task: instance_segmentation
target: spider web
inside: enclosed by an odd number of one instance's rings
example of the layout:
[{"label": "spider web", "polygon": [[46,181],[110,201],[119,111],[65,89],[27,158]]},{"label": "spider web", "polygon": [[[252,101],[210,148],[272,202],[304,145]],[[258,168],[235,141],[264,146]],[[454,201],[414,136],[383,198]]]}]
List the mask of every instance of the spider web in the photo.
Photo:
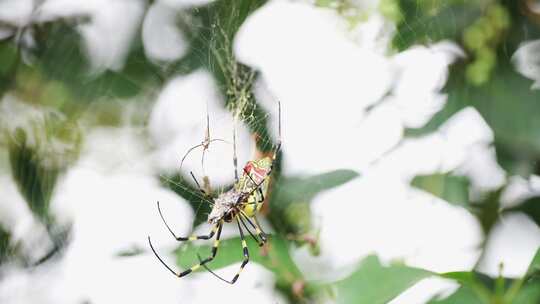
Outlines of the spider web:
[{"label": "spider web", "polygon": [[[235,25],[227,21],[223,23],[218,20],[214,22],[208,27],[198,26],[195,31],[200,32],[195,44],[206,46],[193,52],[191,56],[202,64],[214,77],[218,85],[218,90],[224,102],[223,106],[228,112],[233,123],[233,134],[228,138],[215,138],[212,134],[212,129],[220,128],[225,122],[212,118],[212,113],[207,113],[207,117],[201,117],[207,131],[201,137],[199,142],[194,142],[192,147],[199,151],[179,151],[179,155],[188,152],[184,157],[186,162],[200,163],[201,180],[197,177],[200,187],[214,197],[227,190],[233,186],[234,179],[228,184],[212,189],[212,176],[206,174],[205,165],[198,153],[206,153],[206,158],[211,157],[212,147],[224,143],[236,143],[231,150],[230,158],[231,162],[239,149],[245,149],[237,139],[238,130],[241,125],[246,126],[251,136],[251,143],[255,142],[256,152],[246,158],[238,158],[237,165],[237,172],[239,176],[246,161],[258,158],[273,150],[276,142],[271,138],[268,126],[270,118],[276,118],[260,106],[257,101],[258,94],[254,94],[262,85],[257,72],[249,67],[240,63],[236,60],[232,50],[233,34],[231,30]],[[189,173],[182,169],[179,173],[173,176],[161,176],[161,180],[172,189],[184,198],[189,201],[195,213],[194,227],[204,221],[211,208],[211,204],[207,197],[199,190]],[[206,147],[200,144],[200,142],[207,143]],[[278,104],[276,100],[275,105],[277,113]]]},{"label": "spider web", "polygon": [[[267,153],[271,153],[275,145],[274,141],[268,136],[267,125],[269,118],[274,118],[268,113],[263,111],[259,105],[250,103],[246,105],[249,107],[249,112],[240,112],[234,107],[228,112],[233,120],[233,124],[236,134],[238,131],[238,127],[242,124],[248,127],[251,137],[250,139],[251,143],[244,143],[252,146],[254,140],[256,148],[251,155],[238,158],[236,171],[240,177],[242,174],[242,169],[247,161],[259,158]],[[217,153],[214,148],[215,145],[226,145],[222,142],[213,141],[208,144],[208,149],[205,156],[206,163],[203,164],[202,157],[204,147],[199,146],[196,151],[189,152],[186,156],[184,165],[190,163],[196,167],[201,167],[194,174],[200,187],[211,196],[215,197],[231,188],[234,182],[234,173],[233,160],[235,153],[235,149],[250,150],[246,147],[242,146],[238,142],[235,148],[231,147],[228,157],[230,160],[227,165],[227,169],[231,171],[230,178],[230,182],[223,185],[216,184],[213,179],[211,174],[206,174],[205,166],[208,166],[208,159],[213,156],[213,153]],[[185,167],[178,171],[174,176],[160,175],[161,181],[185,199],[190,203],[195,213],[194,227],[203,222],[204,222],[211,208],[211,202],[198,188],[190,174]],[[210,141],[218,138],[212,136],[212,128],[219,128],[221,123],[227,122],[213,121],[210,117]],[[219,138],[226,141],[232,145],[234,141],[234,136],[232,133],[229,138]],[[179,157],[188,151],[182,151],[178,153]],[[198,145],[200,142],[194,142],[193,146]],[[205,140],[201,135],[201,141]]]}]

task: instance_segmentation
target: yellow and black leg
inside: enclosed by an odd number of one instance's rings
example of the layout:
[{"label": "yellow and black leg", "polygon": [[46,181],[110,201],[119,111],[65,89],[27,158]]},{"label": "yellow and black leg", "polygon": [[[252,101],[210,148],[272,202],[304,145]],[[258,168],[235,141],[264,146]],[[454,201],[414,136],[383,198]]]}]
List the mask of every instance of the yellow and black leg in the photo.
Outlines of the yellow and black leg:
[{"label": "yellow and black leg", "polygon": [[193,241],[199,239],[207,240],[213,237],[216,232],[218,228],[219,224],[214,225],[212,228],[211,232],[207,235],[199,235],[201,236],[193,235],[188,237],[176,236],[165,220],[160,208],[159,201],[157,203],[158,210],[161,218],[163,222],[169,231],[177,241]]},{"label": "yellow and black leg", "polygon": [[248,232],[253,239],[257,242],[259,247],[263,246],[265,240],[262,239],[260,240],[254,235],[246,224],[244,220],[244,219],[248,221],[252,227],[254,227],[253,223],[251,223],[249,219],[241,213],[242,214],[238,215],[238,218],[244,227]]},{"label": "yellow and black leg", "polygon": [[243,250],[243,260],[241,265],[238,271],[231,281],[227,280],[217,274],[205,265],[204,261],[202,259],[200,265],[202,266],[211,273],[218,278],[223,281],[230,284],[234,284],[238,279],[241,273],[245,266],[249,261],[249,253],[248,249],[243,230],[242,229],[240,223],[239,217],[238,214],[236,218],[239,230],[241,239],[241,242]]},{"label": "yellow and black leg", "polygon": [[253,218],[255,222],[255,229],[257,236],[259,236],[266,244],[267,239],[267,235],[262,229],[256,216],[254,215],[253,214]]},{"label": "yellow and black leg", "polygon": [[[148,238],[149,244],[151,249],[160,262],[172,273],[177,277],[181,277],[185,276],[203,266],[207,263],[211,261],[215,258],[219,246],[220,238],[223,222],[220,222],[215,226],[217,230],[217,235],[213,245],[211,255],[207,258],[201,261],[197,264],[182,272],[177,272],[175,271],[163,261],[163,260],[157,253],[153,247],[149,236]],[[190,240],[192,239],[187,239]]]},{"label": "yellow and black leg", "polygon": [[[260,247],[261,246],[265,244],[267,240],[267,236],[265,232],[260,228],[260,225],[257,219],[254,214],[253,217],[255,221],[255,223],[254,224],[247,215],[242,211],[240,214],[240,218],[245,227],[253,238],[257,241]],[[253,234],[246,226],[243,220],[244,218],[255,231],[256,237]],[[257,238],[257,236],[261,241],[259,242]]]},{"label": "yellow and black leg", "polygon": [[219,249],[221,231],[222,229],[222,224],[219,224],[219,227],[217,233],[216,240],[215,240],[212,248],[211,255],[197,264],[186,270],[182,272],[177,274],[175,273],[178,277],[182,277],[196,270],[202,266],[205,266],[205,264],[213,260],[215,257],[217,253],[218,247]]},{"label": "yellow and black leg", "polygon": [[242,247],[243,249],[243,260],[241,265],[238,271],[231,281],[231,284],[234,284],[237,280],[239,278],[240,274],[245,266],[249,261],[249,253],[247,245],[244,234],[239,222],[237,221],[240,233]]}]

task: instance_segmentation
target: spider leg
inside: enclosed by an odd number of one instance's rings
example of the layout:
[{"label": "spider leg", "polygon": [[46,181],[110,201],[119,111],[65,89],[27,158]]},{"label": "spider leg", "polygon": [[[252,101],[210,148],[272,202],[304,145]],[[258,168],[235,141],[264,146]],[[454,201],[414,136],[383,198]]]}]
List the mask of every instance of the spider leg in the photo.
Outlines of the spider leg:
[{"label": "spider leg", "polygon": [[202,235],[198,236],[196,235],[192,235],[188,237],[176,236],[176,235],[172,230],[165,220],[161,210],[160,208],[159,201],[157,203],[158,210],[161,218],[163,222],[169,231],[177,241],[193,241],[199,239],[207,240],[213,237],[220,225],[218,224],[214,225],[211,231],[208,235]]},{"label": "spider leg", "polygon": [[[254,221],[255,219],[255,224],[253,223],[245,213],[246,212],[241,211],[241,214],[244,219],[248,222],[253,229],[255,229],[255,233],[261,240],[263,244],[260,244],[259,242],[259,246],[262,246],[267,240],[267,235],[260,227],[260,225],[255,215],[253,215]],[[248,232],[250,232],[248,228]]]},{"label": "spider leg", "polygon": [[202,266],[208,271],[221,280],[227,283],[232,285],[236,282],[240,275],[240,274],[245,266],[249,261],[249,253],[247,245],[244,234],[237,216],[237,222],[240,234],[243,251],[243,260],[241,265],[238,271],[231,281],[227,280],[217,274],[201,262],[200,266]]},{"label": "spider leg", "polygon": [[[246,229],[252,238],[257,242],[259,247],[263,246],[265,240],[262,239],[262,237],[260,241],[247,226],[243,218],[245,218],[249,223],[249,219],[241,214],[240,213],[239,218],[240,220],[245,229]],[[253,226],[253,225],[251,222],[250,224]],[[254,227],[253,227],[254,229],[256,228]]]},{"label": "spider leg", "polygon": [[151,242],[149,236],[148,238],[149,244],[153,252],[160,262],[172,273],[177,277],[181,277],[185,276],[203,266],[215,258],[219,245],[219,241],[221,233],[223,223],[219,222],[216,226],[218,229],[216,239],[212,248],[212,252],[210,256],[204,260],[200,261],[200,263],[193,266],[186,270],[182,272],[178,272],[178,273],[165,263],[162,258],[158,255]]},{"label": "spider leg", "polygon": [[256,216],[254,214],[253,216],[255,223],[256,227],[255,227],[257,235],[259,235],[264,242],[268,241],[267,240],[267,235],[262,229]]},{"label": "spider leg", "polygon": [[260,203],[264,202],[265,199],[264,194],[261,187],[260,188],[259,186],[258,191],[260,195],[260,199],[256,202],[258,203]]},{"label": "spider leg", "polygon": [[210,192],[210,187],[207,174],[206,173],[204,164],[205,158],[207,151],[209,151],[209,145],[213,142],[221,142],[229,144],[231,143],[227,141],[222,139],[216,138],[214,139],[204,139],[206,140],[200,144],[202,145],[203,149],[201,159],[201,165],[203,176],[203,188],[208,192]]},{"label": "spider leg", "polygon": [[[201,161],[201,167],[203,175],[203,181],[205,176],[206,177],[207,176],[205,171],[204,162],[205,157],[206,153],[207,149],[208,151],[209,141],[204,147],[202,152]],[[207,189],[206,186],[205,189]],[[190,173],[192,174],[191,171]]]},{"label": "spider leg", "polygon": [[209,195],[203,188],[202,189],[198,181],[192,171],[190,171],[190,174],[196,185],[199,191],[206,197],[210,196]]},{"label": "spider leg", "polygon": [[235,181],[237,184],[239,180],[238,175],[238,162],[237,157],[236,138],[236,119],[235,121],[233,117],[233,163],[234,169]]},{"label": "spider leg", "polygon": [[183,163],[188,155],[195,149],[199,147],[204,147],[204,142],[202,143],[197,145],[190,148],[185,154],[181,160],[180,167],[180,171],[183,165]]},{"label": "spider leg", "polygon": [[[230,142],[226,140],[218,138],[214,138],[216,139],[206,140],[190,148],[184,155],[181,160],[180,169],[181,169],[185,160],[190,153],[197,148],[202,147],[203,147],[203,153],[207,150],[210,143],[215,142],[221,142],[225,143],[230,144]],[[204,160],[201,161],[204,162]],[[204,159],[204,154],[203,157]]]}]

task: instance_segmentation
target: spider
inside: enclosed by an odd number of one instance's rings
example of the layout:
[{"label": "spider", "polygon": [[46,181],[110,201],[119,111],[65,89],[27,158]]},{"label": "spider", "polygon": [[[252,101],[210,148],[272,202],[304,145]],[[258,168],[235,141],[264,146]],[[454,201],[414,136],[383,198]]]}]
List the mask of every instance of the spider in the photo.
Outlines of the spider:
[{"label": "spider", "polygon": [[[157,206],[161,218],[166,227],[177,241],[209,240],[215,237],[210,256],[204,259],[199,256],[199,263],[183,271],[177,272],[167,265],[153,247],[149,235],[148,240],[151,249],[157,258],[171,273],[178,277],[183,277],[200,268],[201,266],[226,283],[232,284],[236,282],[245,266],[249,261],[249,253],[245,238],[243,227],[258,244],[262,247],[268,240],[266,233],[262,230],[256,215],[263,205],[276,159],[281,147],[281,106],[278,101],[278,141],[271,156],[266,156],[258,160],[248,161],[244,167],[242,175],[238,178],[236,159],[236,148],[234,153],[235,185],[229,190],[222,193],[216,198],[211,197],[200,185],[192,172],[190,173],[200,192],[213,204],[207,220],[213,227],[208,235],[192,235],[188,237],[176,236],[165,220],[157,201]],[[220,242],[220,238],[223,225],[234,221],[237,223],[243,251],[243,260],[237,273],[231,280],[226,280],[209,269],[206,265],[216,257]],[[200,146],[205,147],[204,143],[210,143],[207,137]],[[234,134],[233,139],[233,145],[236,146],[236,138]],[[251,231],[249,227],[255,230],[255,234]]]},{"label": "spider", "polygon": [[[210,150],[209,149],[210,143],[215,142],[221,142],[231,144],[227,141],[222,139],[215,139],[217,138],[211,139],[210,136],[210,121],[208,111],[208,106],[207,104],[206,123],[205,136],[203,141],[199,144],[192,147],[185,153],[181,160],[180,165],[180,170],[181,170],[184,162],[188,155],[194,150],[200,147],[202,148],[201,165],[203,172],[203,188],[209,192],[210,187],[208,178],[204,170],[204,163],[206,151]],[[236,156],[233,161],[236,166]],[[236,177],[237,179],[237,174]]]}]

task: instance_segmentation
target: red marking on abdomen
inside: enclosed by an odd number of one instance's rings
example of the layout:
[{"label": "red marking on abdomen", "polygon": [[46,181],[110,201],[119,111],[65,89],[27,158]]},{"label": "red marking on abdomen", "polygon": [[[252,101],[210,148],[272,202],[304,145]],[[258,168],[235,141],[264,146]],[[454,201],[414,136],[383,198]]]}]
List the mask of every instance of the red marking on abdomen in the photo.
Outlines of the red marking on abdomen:
[{"label": "red marking on abdomen", "polygon": [[258,183],[260,183],[266,176],[268,172],[268,170],[264,168],[257,168],[252,162],[248,162],[244,168],[244,174],[248,174]]}]

